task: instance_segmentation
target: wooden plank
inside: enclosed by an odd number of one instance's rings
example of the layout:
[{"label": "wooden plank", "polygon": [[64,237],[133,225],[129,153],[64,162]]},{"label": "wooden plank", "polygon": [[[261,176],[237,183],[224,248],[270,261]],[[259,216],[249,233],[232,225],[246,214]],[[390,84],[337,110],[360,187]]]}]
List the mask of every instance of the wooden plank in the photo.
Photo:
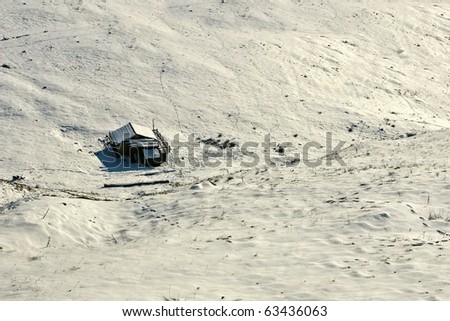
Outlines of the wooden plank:
[{"label": "wooden plank", "polygon": [[116,184],[104,184],[104,188],[127,187],[130,187],[148,185],[150,185],[167,184],[171,182],[168,180],[157,180],[159,181],[143,182],[132,183]]}]

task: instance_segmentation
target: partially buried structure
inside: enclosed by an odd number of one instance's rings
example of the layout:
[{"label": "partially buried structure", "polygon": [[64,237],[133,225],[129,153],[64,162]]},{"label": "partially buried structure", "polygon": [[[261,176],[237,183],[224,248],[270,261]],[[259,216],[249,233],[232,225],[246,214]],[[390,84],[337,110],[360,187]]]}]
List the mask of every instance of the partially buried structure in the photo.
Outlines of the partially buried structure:
[{"label": "partially buried structure", "polygon": [[153,127],[153,129],[135,124],[129,123],[111,132],[108,134],[108,142],[114,151],[118,156],[127,157],[131,162],[140,163],[149,166],[156,167],[167,161],[167,157],[170,151],[170,147],[166,139],[162,136],[158,130]]}]

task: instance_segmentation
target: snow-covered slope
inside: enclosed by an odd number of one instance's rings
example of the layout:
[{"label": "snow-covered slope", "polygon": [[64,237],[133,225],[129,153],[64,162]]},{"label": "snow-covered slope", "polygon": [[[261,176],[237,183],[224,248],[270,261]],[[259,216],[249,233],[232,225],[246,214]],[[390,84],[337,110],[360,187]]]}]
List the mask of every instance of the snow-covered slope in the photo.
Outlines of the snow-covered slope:
[{"label": "snow-covered slope", "polygon": [[[1,299],[238,299],[449,299],[450,184],[449,180],[450,112],[448,102],[450,78],[449,44],[450,6],[446,2],[382,1],[219,1],[14,1],[2,1],[0,50],[1,94],[0,215]],[[252,167],[242,166],[242,154],[237,153],[232,166],[178,166],[172,162],[158,170],[117,170],[105,168],[100,161],[102,146],[97,140],[129,121],[151,126],[153,118],[165,137],[196,135],[200,139],[232,139],[241,145],[247,142],[261,143],[269,133],[274,141],[293,143],[287,153],[299,152],[310,141],[326,146],[326,132],[332,133],[334,143],[346,141],[341,155],[346,165],[307,167],[303,161],[289,168],[282,162],[289,158],[272,151],[274,164],[265,164],[261,147],[258,151],[261,161]],[[130,183],[167,179],[171,184],[122,188],[103,188],[103,183]],[[324,157],[325,148],[312,150],[316,156]],[[26,177],[11,183],[13,175]]]}]

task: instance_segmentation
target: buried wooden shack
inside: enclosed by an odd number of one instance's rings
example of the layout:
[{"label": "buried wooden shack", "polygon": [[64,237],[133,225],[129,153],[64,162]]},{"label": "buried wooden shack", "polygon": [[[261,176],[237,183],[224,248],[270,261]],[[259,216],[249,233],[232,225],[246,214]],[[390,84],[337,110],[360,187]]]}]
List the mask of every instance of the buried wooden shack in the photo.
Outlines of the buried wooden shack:
[{"label": "buried wooden shack", "polygon": [[107,137],[107,145],[109,145],[116,154],[117,156],[127,158],[132,162],[154,167],[159,166],[167,161],[167,158],[170,151],[170,147],[167,141],[155,127],[152,129],[129,122],[129,123],[109,133]]}]

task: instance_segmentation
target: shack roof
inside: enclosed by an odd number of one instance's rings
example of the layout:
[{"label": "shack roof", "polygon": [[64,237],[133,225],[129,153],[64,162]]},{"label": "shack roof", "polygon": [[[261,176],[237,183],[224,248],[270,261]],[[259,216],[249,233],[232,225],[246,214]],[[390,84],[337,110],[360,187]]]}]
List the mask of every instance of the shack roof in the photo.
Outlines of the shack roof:
[{"label": "shack roof", "polygon": [[116,130],[109,133],[109,135],[113,143],[119,145],[125,140],[141,138],[146,138],[150,139],[154,137],[152,130],[148,127],[142,126],[129,122],[129,123],[123,126]]}]

